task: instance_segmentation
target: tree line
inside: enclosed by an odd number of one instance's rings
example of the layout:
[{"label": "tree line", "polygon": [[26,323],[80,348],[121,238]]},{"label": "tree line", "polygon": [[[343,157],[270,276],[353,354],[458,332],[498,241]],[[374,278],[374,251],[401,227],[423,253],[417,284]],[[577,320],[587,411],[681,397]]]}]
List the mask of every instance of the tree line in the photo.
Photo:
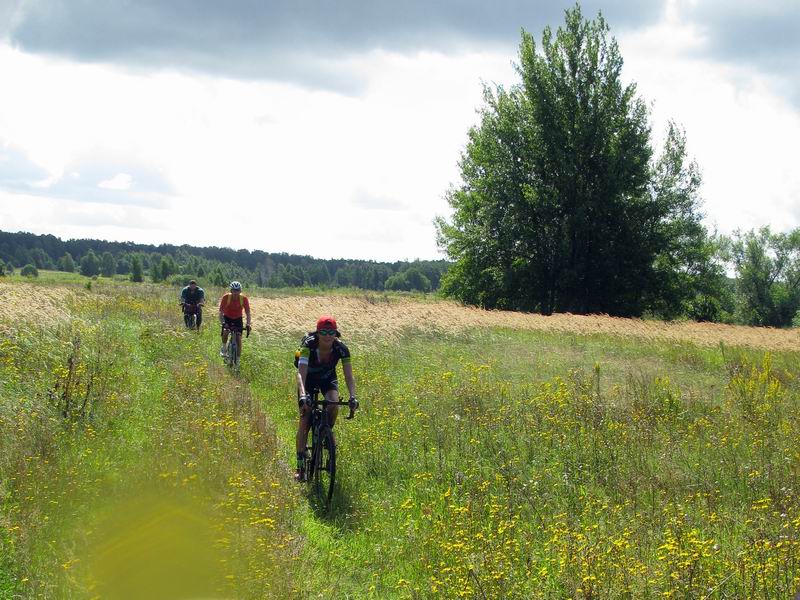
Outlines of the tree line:
[{"label": "tree line", "polygon": [[605,313],[620,316],[654,316],[777,326],[800,324],[800,232],[774,233],[769,228],[723,236],[708,231],[702,222],[699,165],[688,157],[686,134],[676,123],[669,123],[658,152],[652,139],[649,109],[632,84],[621,81],[623,60],[605,18],[585,19],[578,4],[565,12],[565,23],[554,32],[547,26],[538,44],[530,33],[522,31],[517,72],[521,81],[509,88],[486,86],[478,124],[469,130],[467,144],[460,161],[461,183],[447,192],[452,216],[437,219],[438,243],[453,263],[442,281],[442,292],[471,305],[536,312]]},{"label": "tree line", "polygon": [[87,276],[125,276],[135,281],[167,282],[182,286],[192,277],[203,284],[222,286],[235,279],[245,284],[266,287],[353,287],[371,290],[417,291],[429,292],[437,290],[442,276],[448,267],[448,261],[410,261],[380,262],[363,260],[325,259],[281,253],[272,253],[225,248],[164,245],[159,246],[89,239],[64,240],[52,235],[38,235],[21,232],[13,233],[0,231],[0,276],[16,268],[23,274],[34,275],[40,268],[80,273]]}]

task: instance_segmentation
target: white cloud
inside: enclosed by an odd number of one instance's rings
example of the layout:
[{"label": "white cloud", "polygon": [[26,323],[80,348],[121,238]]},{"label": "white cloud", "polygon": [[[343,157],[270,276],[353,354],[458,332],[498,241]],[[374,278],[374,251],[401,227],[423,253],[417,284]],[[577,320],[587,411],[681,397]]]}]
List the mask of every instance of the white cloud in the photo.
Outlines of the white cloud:
[{"label": "white cloud", "polygon": [[797,211],[791,208],[799,202],[800,173],[794,165],[800,131],[800,115],[787,98],[778,96],[769,79],[747,66],[732,66],[697,58],[695,51],[705,43],[703,35],[694,25],[680,22],[675,13],[658,27],[620,38],[620,47],[625,60],[625,76],[637,82],[639,93],[653,105],[654,138],[662,137],[668,120],[673,119],[686,128],[689,152],[698,160],[704,179],[702,191],[707,222],[724,233],[766,225],[782,231],[800,226]]},{"label": "white cloud", "polygon": [[[270,81],[243,81],[215,76],[78,63],[32,55],[0,43],[0,70],[3,74],[3,92],[0,96],[0,137],[15,163],[0,161],[0,226],[5,230],[21,229],[70,237],[98,237],[154,243],[169,242],[238,247],[337,257],[385,259],[438,257],[432,218],[450,212],[443,194],[459,179],[458,160],[482,100],[481,80],[509,86],[519,80],[510,63],[515,59],[516,36],[503,48],[465,41],[460,53],[368,51],[338,55],[338,67],[363,84],[358,97]],[[793,163],[800,133],[797,111],[768,77],[747,66],[732,66],[702,58],[709,42],[703,28],[683,20],[673,3],[660,24],[638,32],[617,33],[625,63],[624,77],[637,81],[641,95],[653,103],[654,134],[660,135],[669,117],[686,127],[690,152],[697,158],[705,177],[704,193],[709,221],[726,231],[769,223],[778,230],[800,225],[798,170]]]},{"label": "white cloud", "polygon": [[38,234],[55,234],[64,238],[94,238],[157,244],[172,242],[168,232],[169,226],[164,220],[162,211],[150,208],[133,206],[89,204],[75,200],[5,192],[0,189],[0,222],[4,231],[25,231]]},{"label": "white cloud", "polygon": [[133,179],[131,175],[126,173],[119,173],[111,178],[100,182],[96,185],[100,188],[104,189],[124,191],[130,189],[133,183]]}]

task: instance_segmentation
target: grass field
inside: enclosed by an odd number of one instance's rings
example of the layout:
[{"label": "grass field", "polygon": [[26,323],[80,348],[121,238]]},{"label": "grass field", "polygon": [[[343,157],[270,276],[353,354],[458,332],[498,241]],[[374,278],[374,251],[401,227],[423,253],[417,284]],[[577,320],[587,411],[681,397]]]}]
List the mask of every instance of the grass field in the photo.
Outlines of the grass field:
[{"label": "grass field", "polygon": [[[561,315],[551,317],[479,311],[432,299],[366,294],[252,296],[255,330],[244,346],[241,375],[234,377],[218,364],[216,325],[198,335],[182,330],[174,289],[106,280],[65,282],[53,276],[48,282],[0,281],[0,598],[654,598],[791,598],[800,582],[800,332]],[[291,360],[297,341],[322,311],[335,314],[352,353],[362,409],[356,420],[338,422],[339,482],[331,511],[322,510],[290,478],[296,417]]]}]

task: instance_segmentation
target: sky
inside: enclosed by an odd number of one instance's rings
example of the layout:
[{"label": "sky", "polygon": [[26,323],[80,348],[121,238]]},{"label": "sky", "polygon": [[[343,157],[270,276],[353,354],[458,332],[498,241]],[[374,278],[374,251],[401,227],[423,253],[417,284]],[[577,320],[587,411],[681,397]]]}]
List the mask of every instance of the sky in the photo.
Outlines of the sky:
[{"label": "sky", "polygon": [[[434,217],[450,215],[445,193],[460,182],[458,164],[470,127],[477,123],[484,85],[509,87],[520,81],[514,69],[522,28],[540,38],[544,26],[558,28],[572,2],[532,0],[321,1],[217,0],[0,0],[0,230],[52,234],[60,237],[243,248],[335,258],[401,260],[442,258],[435,241]],[[800,35],[800,0],[591,0],[580,5],[588,18],[602,10],[624,58],[623,81],[636,84],[639,95],[650,106],[654,140],[659,143],[670,119],[685,128],[689,152],[703,172],[703,211],[708,228],[724,234],[768,225],[778,232],[800,227]]]}]

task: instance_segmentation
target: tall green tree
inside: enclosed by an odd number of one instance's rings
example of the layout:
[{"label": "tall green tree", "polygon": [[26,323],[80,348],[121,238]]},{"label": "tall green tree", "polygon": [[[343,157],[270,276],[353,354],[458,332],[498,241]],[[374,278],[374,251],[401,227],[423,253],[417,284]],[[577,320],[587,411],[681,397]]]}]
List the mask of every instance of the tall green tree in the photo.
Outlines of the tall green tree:
[{"label": "tall green tree", "polygon": [[106,277],[112,277],[116,272],[116,261],[113,255],[108,250],[102,254],[101,265],[101,274]]},{"label": "tall green tree", "polygon": [[38,247],[31,250],[29,254],[30,257],[33,261],[34,266],[38,269],[48,269],[53,267],[52,259],[42,248]]},{"label": "tall green tree", "polygon": [[220,266],[216,266],[211,272],[209,277],[211,284],[222,287],[227,285],[228,281],[222,271]]},{"label": "tall green tree", "polygon": [[160,276],[162,280],[165,280],[172,275],[178,273],[178,266],[172,256],[162,256],[160,263]]},{"label": "tall green tree", "polygon": [[72,273],[75,271],[75,263],[73,258],[71,254],[67,251],[59,260],[59,267],[61,271]]},{"label": "tall green tree", "polygon": [[130,260],[127,255],[120,255],[116,261],[116,274],[126,275],[130,273],[131,267]]},{"label": "tall green tree", "polygon": [[792,324],[793,318],[800,308],[800,228],[788,233],[773,233],[768,226],[759,230],[745,233],[738,231],[730,238],[728,250],[730,259],[736,273],[736,290],[737,316],[744,324],[781,327]]},{"label": "tall green tree", "polygon": [[144,271],[141,257],[136,253],[131,259],[131,272],[130,277],[131,281],[136,282],[144,282]]},{"label": "tall green tree", "polygon": [[91,277],[99,274],[100,270],[100,261],[92,249],[91,249],[81,258],[80,265],[80,270],[82,275]]},{"label": "tall green tree", "polygon": [[[686,164],[685,143],[678,129],[671,126],[663,156],[653,161],[648,111],[633,85],[621,82],[622,56],[601,14],[594,20],[584,19],[578,5],[566,12],[564,25],[554,35],[549,27],[544,30],[540,49],[531,35],[523,30],[517,70],[522,82],[508,90],[485,88],[479,125],[470,130],[468,144],[460,162],[462,185],[449,191],[448,199],[453,212],[451,220],[437,219],[438,242],[455,262],[442,280],[443,291],[466,302],[491,307],[544,312],[603,312],[620,315],[637,315],[653,305],[665,290],[679,291],[676,273],[686,269],[686,259],[693,254],[682,246],[684,238],[694,244],[704,243],[704,231],[699,224],[694,168]],[[670,308],[681,305],[682,297],[669,300]]]}]

